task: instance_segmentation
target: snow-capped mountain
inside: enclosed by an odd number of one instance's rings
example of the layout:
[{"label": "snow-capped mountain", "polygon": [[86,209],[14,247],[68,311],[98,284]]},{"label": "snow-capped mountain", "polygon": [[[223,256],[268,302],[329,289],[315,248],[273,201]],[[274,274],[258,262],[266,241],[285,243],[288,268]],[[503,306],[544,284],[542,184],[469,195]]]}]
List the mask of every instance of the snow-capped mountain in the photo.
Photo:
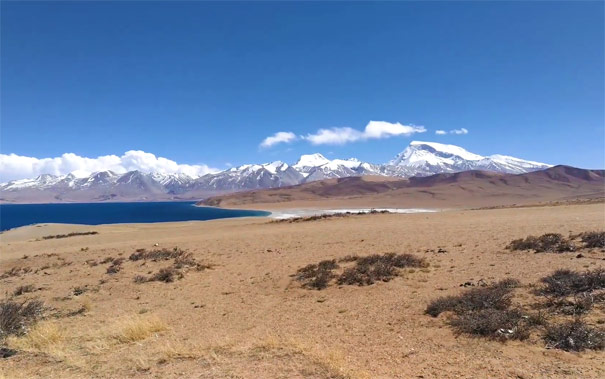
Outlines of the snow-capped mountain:
[{"label": "snow-capped mountain", "polygon": [[456,172],[471,170],[482,170],[506,173],[519,174],[547,168],[552,166],[543,163],[528,161],[512,157],[501,155],[482,156],[470,152],[458,146],[429,142],[413,141],[405,150],[388,163],[388,165],[410,169],[414,176],[425,176],[439,173]]},{"label": "snow-capped mountain", "polygon": [[401,177],[426,176],[434,174],[472,170],[484,170],[505,173],[519,174],[548,168],[550,165],[502,155],[480,156],[457,146],[430,142],[413,141],[407,148],[386,164],[373,164],[354,159],[329,159],[320,154],[302,155],[293,166],[280,161],[262,164],[248,164],[195,178],[182,174],[148,173],[133,171],[121,174],[110,171],[100,171],[81,178],[73,174],[58,176],[43,174],[34,179],[23,179],[0,184],[0,201],[13,202],[44,202],[130,200],[195,199],[221,193],[288,186],[324,179],[369,175],[377,175]]}]

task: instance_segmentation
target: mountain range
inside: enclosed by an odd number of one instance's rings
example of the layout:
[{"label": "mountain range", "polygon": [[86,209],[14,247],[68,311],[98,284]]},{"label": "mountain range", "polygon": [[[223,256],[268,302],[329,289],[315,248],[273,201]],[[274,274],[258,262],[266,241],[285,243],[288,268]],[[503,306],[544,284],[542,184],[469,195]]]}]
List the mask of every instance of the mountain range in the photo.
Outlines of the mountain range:
[{"label": "mountain range", "polygon": [[328,159],[320,154],[302,155],[293,166],[280,161],[262,164],[248,164],[195,178],[182,174],[145,173],[140,171],[132,171],[121,174],[110,171],[96,172],[86,177],[77,177],[73,174],[59,176],[44,174],[32,179],[22,179],[0,184],[0,201],[10,203],[47,202],[145,201],[166,200],[193,200],[226,193],[297,185],[326,179],[365,176],[369,175],[400,178],[421,177],[437,174],[479,170],[511,174],[519,174],[546,169],[551,165],[502,155],[483,156],[469,152],[461,147],[431,142],[412,141],[409,146],[392,160],[384,164],[373,164],[354,159]]}]

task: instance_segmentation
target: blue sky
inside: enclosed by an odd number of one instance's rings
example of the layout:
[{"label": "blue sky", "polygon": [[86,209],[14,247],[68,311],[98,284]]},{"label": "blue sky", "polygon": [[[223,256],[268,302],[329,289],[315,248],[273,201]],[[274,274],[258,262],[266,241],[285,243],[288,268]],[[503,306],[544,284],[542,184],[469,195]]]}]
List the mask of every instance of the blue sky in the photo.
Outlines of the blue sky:
[{"label": "blue sky", "polygon": [[[376,163],[388,161],[414,139],[456,144],[481,155],[500,153],[543,162],[594,168],[605,167],[604,72],[604,2],[498,2],[267,3],[131,2],[2,2],[1,49],[1,153],[41,158],[55,157],[67,152],[88,158],[140,149],[181,163],[204,164],[218,168],[252,162],[293,161],[302,153],[320,152],[329,157],[354,157]],[[424,127],[427,132],[381,138],[358,138],[350,143],[314,145],[307,139],[260,149],[260,142],[277,132],[290,132],[297,136],[311,135],[322,129],[349,127],[361,131],[372,120]],[[456,130],[467,129],[469,134],[435,135],[435,130]]]}]

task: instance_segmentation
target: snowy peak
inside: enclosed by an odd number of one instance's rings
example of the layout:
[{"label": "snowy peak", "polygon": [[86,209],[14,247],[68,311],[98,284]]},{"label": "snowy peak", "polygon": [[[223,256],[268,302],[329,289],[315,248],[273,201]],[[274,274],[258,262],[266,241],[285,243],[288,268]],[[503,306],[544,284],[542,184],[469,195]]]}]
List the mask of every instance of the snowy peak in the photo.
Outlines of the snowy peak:
[{"label": "snowy peak", "polygon": [[316,153],[315,154],[303,155],[299,158],[298,162],[292,166],[296,169],[301,169],[305,168],[318,167],[328,163],[330,163],[330,159],[325,158],[322,154]]},{"label": "snowy peak", "polygon": [[454,164],[458,161],[477,161],[483,159],[484,157],[470,152],[458,146],[431,142],[412,141],[408,147],[394,159],[388,163],[395,166],[402,165],[406,166],[441,165],[449,165]]},{"label": "snowy peak", "polygon": [[457,172],[476,169],[507,173],[523,173],[547,168],[551,166],[546,164],[502,155],[494,155],[487,157],[472,153],[458,146],[431,142],[413,141],[405,150],[388,163],[390,165],[410,169],[416,175],[428,175],[447,172]]}]

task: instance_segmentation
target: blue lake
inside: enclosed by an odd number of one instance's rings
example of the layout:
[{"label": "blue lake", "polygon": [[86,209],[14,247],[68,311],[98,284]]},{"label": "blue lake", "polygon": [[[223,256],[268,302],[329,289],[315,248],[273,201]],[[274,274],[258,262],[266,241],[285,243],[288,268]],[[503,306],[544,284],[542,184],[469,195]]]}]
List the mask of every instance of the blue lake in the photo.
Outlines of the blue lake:
[{"label": "blue lake", "polygon": [[93,225],[123,223],[144,223],[205,220],[238,217],[249,217],[268,216],[270,212],[246,210],[236,210],[206,207],[196,207],[194,202],[130,202],[126,203],[80,203],[58,204],[0,204],[0,230],[6,230],[21,226],[40,223],[61,223]]}]

